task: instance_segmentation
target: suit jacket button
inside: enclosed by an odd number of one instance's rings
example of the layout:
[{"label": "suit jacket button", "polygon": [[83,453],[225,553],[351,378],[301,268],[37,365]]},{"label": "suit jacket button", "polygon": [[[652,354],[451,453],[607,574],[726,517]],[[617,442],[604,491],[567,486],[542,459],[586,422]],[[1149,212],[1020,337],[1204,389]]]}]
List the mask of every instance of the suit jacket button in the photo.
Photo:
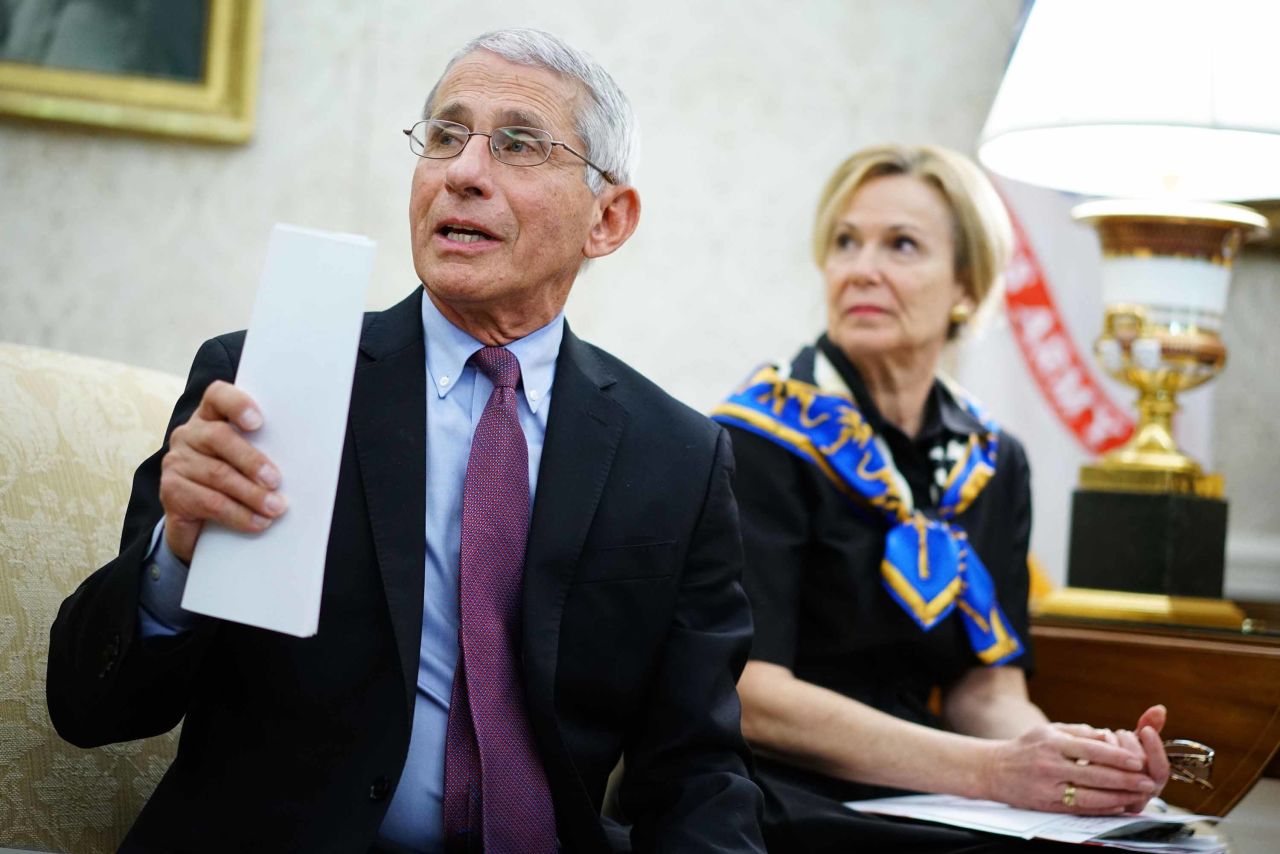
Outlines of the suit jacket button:
[{"label": "suit jacket button", "polygon": [[389,790],[389,781],[385,775],[381,775],[373,780],[369,788],[369,799],[373,801],[380,801],[386,798]]},{"label": "suit jacket button", "polygon": [[102,669],[98,675],[98,679],[103,679],[112,669],[118,657],[120,648],[120,636],[116,634],[110,640],[102,652],[102,660],[103,664]]}]

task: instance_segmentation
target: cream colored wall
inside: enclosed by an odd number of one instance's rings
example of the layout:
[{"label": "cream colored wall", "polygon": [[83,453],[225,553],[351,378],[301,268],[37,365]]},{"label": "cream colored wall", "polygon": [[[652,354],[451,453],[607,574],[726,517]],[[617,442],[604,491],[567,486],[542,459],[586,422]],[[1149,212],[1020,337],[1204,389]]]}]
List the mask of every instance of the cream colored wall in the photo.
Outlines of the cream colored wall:
[{"label": "cream colored wall", "polygon": [[1280,599],[1280,379],[1277,375],[1280,365],[1280,251],[1248,252],[1240,261],[1233,276],[1223,334],[1229,350],[1227,369],[1214,383],[1213,466],[1224,475],[1229,503],[1227,593],[1242,598]]},{"label": "cream colored wall", "polygon": [[600,58],[632,98],[641,119],[643,221],[633,242],[583,276],[570,309],[575,328],[649,372],[682,397],[705,407],[753,361],[809,337],[819,317],[815,274],[806,260],[806,225],[820,183],[842,155],[859,145],[894,136],[971,147],[999,78],[1019,2],[1010,0],[775,3],[758,0],[658,0],[641,4],[595,0],[549,0],[513,15],[511,3],[477,0],[452,8],[419,0],[275,0],[267,5],[257,132],[246,147],[219,148],[32,125],[0,124],[1,254],[0,337],[182,371],[200,339],[246,323],[271,224],[277,221],[369,234],[380,244],[370,307],[388,306],[416,285],[407,242],[406,209],[413,158],[400,131],[415,119],[424,95],[455,48],[483,29],[530,24],[555,32]]},{"label": "cream colored wall", "polygon": [[[881,141],[936,142],[970,152],[1000,78],[1021,3],[1017,0],[649,0],[545,0],[513,15],[510,3],[477,0],[458,5],[406,0],[272,0],[267,8],[257,133],[246,147],[218,148],[32,125],[0,124],[0,337],[183,373],[201,339],[246,323],[271,224],[278,221],[368,234],[380,244],[369,306],[388,306],[416,286],[407,244],[406,207],[413,160],[402,135],[451,52],[481,30],[514,24],[543,27],[596,54],[631,96],[641,120],[643,220],[634,240],[582,276],[568,312],[576,331],[619,355],[691,404],[706,409],[760,358],[785,356],[819,329],[819,280],[807,259],[807,230],[816,193],[831,168],[855,147]],[[1279,472],[1239,453],[1234,430],[1275,431],[1253,417],[1222,430],[1221,463],[1252,504]],[[1252,271],[1251,312],[1275,312],[1274,262]],[[1239,369],[1221,383],[1220,410],[1257,398],[1251,373]],[[1245,516],[1255,532],[1277,530],[1275,512],[1233,507],[1233,520]],[[1050,567],[1062,566],[1061,555],[1045,555]],[[1045,483],[1037,491],[1071,486]]]}]

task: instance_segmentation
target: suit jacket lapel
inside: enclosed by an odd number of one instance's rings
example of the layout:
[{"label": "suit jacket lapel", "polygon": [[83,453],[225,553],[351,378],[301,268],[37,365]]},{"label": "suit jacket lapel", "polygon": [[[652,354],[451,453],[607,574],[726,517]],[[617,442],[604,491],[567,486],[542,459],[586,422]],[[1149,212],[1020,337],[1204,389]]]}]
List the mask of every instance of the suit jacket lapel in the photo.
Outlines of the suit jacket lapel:
[{"label": "suit jacket lapel", "polygon": [[[531,721],[543,745],[560,745],[560,755],[567,759],[554,719],[554,686],[562,608],[589,528],[606,482],[627,418],[625,411],[606,390],[616,382],[592,351],[566,327],[553,382],[551,406],[541,461],[526,553],[523,598],[523,659]],[[544,748],[544,761],[551,759]]]},{"label": "suit jacket lapel", "polygon": [[425,529],[425,361],[421,314],[422,287],[407,299],[366,321],[353,389],[350,421],[354,435],[371,528],[403,674],[407,711],[412,721],[421,639]]}]

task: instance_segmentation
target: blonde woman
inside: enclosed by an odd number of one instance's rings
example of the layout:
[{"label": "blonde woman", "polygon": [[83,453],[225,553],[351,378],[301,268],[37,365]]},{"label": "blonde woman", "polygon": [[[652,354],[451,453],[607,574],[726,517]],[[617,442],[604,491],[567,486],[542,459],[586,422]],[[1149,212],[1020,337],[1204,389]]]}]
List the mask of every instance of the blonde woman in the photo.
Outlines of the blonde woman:
[{"label": "blonde woman", "polygon": [[1031,515],[1028,465],[1021,444],[997,425],[979,403],[937,375],[941,350],[992,292],[1010,253],[1010,226],[1002,203],[973,162],[941,147],[882,147],[857,152],[838,168],[822,191],[812,248],[826,284],[827,325],[824,334],[787,364],[759,368],[713,414],[732,434],[747,562],[744,582],[753,605],[756,641],[739,685],[745,734],[758,754],[758,781],[766,795],[766,834],[772,851],[797,852],[825,850],[995,850],[1008,844],[965,831],[878,821],[845,810],[841,802],[904,790],[964,795],[1044,810],[1106,815],[1139,808],[1166,783],[1168,768],[1159,737],[1165,709],[1150,708],[1130,733],[1051,723],[1028,698],[1025,674],[1032,665],[1027,613],[1027,554]]}]

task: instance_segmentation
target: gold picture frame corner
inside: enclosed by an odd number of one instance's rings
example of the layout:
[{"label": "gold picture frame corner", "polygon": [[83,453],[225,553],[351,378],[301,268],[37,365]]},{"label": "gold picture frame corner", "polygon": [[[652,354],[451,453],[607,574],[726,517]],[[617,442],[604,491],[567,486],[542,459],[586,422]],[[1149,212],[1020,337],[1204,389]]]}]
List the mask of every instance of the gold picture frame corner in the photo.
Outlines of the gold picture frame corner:
[{"label": "gold picture frame corner", "polygon": [[46,122],[124,133],[219,144],[245,144],[253,138],[256,121],[256,105],[261,61],[263,16],[263,0],[208,0],[203,81],[189,82],[0,62],[0,115],[36,122]]}]

